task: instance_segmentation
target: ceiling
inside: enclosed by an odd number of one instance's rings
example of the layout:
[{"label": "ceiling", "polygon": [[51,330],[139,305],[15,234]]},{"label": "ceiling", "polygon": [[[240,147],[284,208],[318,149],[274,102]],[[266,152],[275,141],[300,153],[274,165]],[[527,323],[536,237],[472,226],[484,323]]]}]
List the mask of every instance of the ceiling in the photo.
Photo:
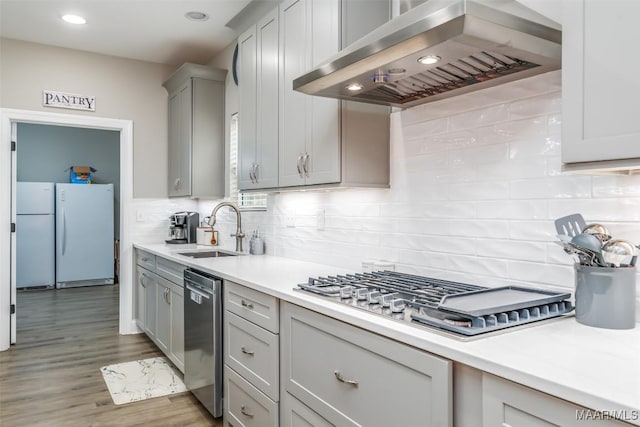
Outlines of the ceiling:
[{"label": "ceiling", "polygon": [[[235,31],[225,25],[249,4],[249,0],[36,0],[0,0],[0,37],[8,38],[158,63],[177,65],[187,62],[206,64],[237,37]],[[88,22],[84,25],[72,25],[61,20],[61,16],[69,13],[83,16]],[[210,19],[201,22],[188,20],[184,15],[190,11],[206,12]]]}]

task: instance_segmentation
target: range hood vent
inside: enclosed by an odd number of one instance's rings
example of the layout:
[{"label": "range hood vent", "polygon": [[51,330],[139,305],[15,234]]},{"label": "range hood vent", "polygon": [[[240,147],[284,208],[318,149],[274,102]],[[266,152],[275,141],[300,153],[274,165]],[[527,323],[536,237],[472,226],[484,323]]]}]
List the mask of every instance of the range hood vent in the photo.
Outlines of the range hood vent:
[{"label": "range hood vent", "polygon": [[293,81],[293,89],[308,94],[406,108],[559,69],[561,65],[561,32],[558,24],[541,16],[513,0],[487,0],[483,2],[468,0],[430,0],[398,17],[354,43],[323,64]]}]

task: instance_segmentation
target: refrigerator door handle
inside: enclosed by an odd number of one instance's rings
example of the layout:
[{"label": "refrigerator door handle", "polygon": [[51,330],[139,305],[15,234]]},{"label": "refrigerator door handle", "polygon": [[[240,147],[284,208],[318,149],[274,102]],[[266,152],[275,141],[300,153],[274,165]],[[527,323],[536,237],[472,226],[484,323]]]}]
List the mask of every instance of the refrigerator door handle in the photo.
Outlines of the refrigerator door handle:
[{"label": "refrigerator door handle", "polygon": [[66,226],[65,213],[64,208],[61,209],[61,213],[62,219],[61,217],[62,233],[62,239],[61,246],[63,256],[66,251]]}]

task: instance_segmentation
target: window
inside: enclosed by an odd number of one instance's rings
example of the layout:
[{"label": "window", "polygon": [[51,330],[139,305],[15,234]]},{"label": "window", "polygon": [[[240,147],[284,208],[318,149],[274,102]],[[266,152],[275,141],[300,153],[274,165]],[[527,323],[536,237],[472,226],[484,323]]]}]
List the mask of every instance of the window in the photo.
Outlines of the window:
[{"label": "window", "polygon": [[231,118],[230,129],[230,197],[232,201],[236,202],[239,207],[244,210],[262,210],[266,209],[267,195],[263,193],[246,193],[238,190],[238,113],[234,113]]}]

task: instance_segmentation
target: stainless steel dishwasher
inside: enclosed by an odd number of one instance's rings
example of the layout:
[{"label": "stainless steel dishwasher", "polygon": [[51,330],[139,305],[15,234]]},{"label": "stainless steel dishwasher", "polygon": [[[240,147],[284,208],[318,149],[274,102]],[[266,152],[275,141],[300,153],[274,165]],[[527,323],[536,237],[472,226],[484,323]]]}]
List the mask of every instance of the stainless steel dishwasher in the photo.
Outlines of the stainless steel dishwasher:
[{"label": "stainless steel dishwasher", "polygon": [[185,346],[184,365],[185,371],[184,378],[186,386],[214,417],[222,417],[222,356],[222,283],[221,279],[206,273],[188,268],[184,273],[185,296],[184,301],[184,328]]}]

